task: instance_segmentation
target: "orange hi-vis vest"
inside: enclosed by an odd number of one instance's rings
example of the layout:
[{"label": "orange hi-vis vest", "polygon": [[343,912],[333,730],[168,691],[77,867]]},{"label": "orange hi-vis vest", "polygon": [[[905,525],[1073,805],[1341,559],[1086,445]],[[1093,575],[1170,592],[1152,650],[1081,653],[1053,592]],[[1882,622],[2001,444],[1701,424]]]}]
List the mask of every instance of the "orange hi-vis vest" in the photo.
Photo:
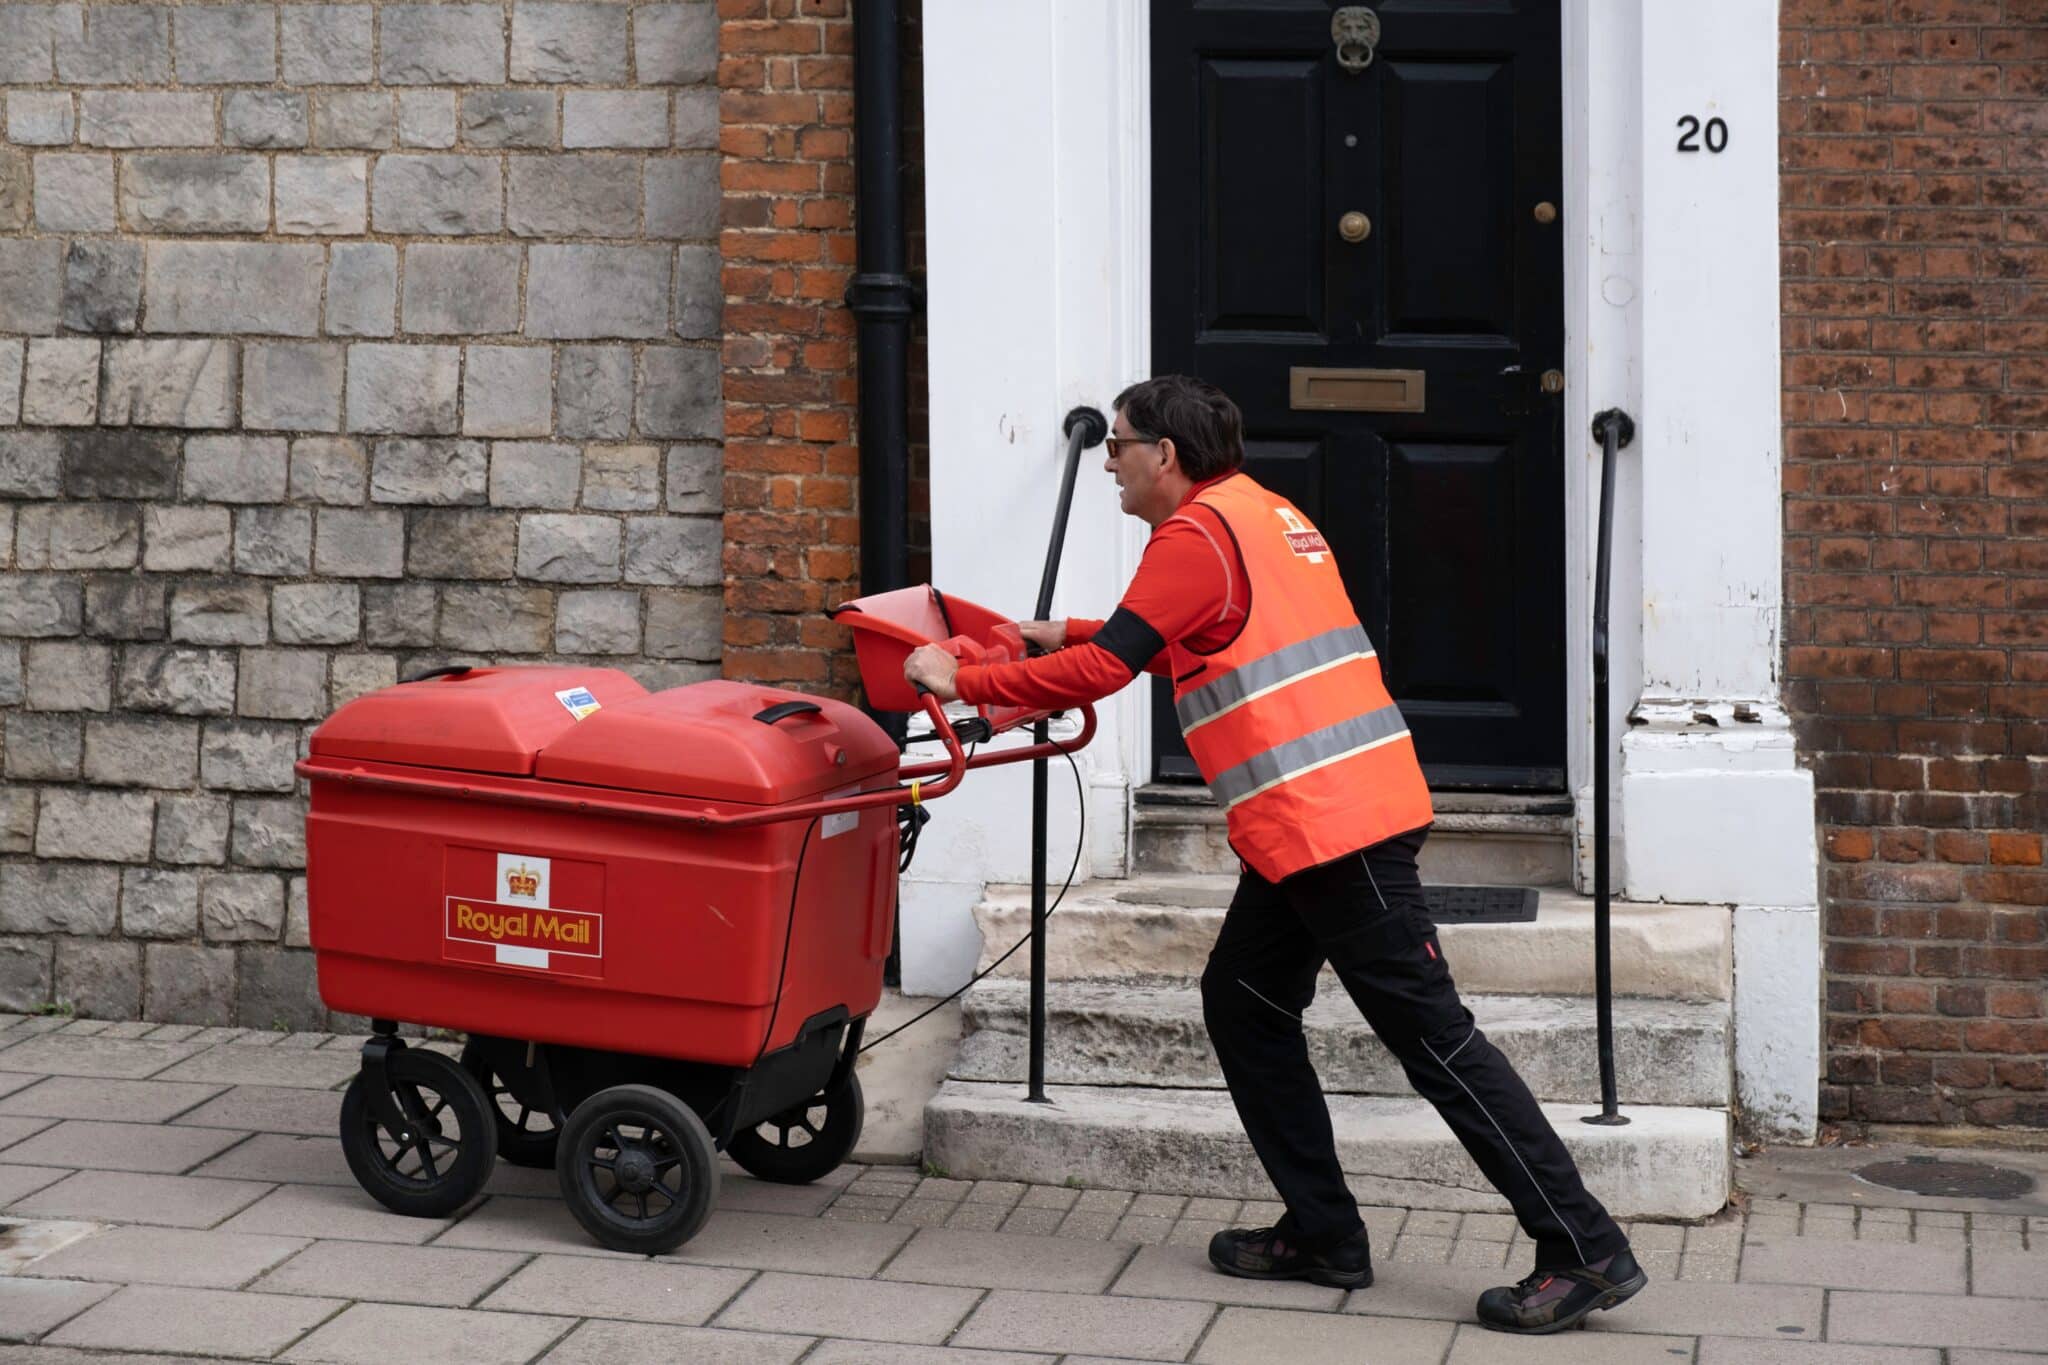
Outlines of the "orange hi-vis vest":
[{"label": "orange hi-vis vest", "polygon": [[1170,645],[1176,709],[1190,753],[1226,814],[1231,846],[1255,871],[1272,882],[1430,823],[1432,806],[1407,725],[1384,684],[1375,650],[1356,616],[1325,538],[1288,502],[1241,473],[1218,481],[1193,498],[1218,514],[1236,543],[1248,576],[1245,624],[1231,643],[1208,655]]}]

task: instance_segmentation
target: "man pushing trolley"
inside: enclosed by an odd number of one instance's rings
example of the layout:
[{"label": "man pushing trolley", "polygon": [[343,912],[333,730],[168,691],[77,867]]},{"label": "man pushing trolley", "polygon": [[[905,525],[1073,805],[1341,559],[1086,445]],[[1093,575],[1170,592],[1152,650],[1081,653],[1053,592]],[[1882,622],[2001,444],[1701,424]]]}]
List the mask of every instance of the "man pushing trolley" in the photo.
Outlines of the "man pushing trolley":
[{"label": "man pushing trolley", "polygon": [[965,665],[931,644],[908,655],[904,676],[948,700],[1054,709],[1108,697],[1146,671],[1170,677],[1189,752],[1225,813],[1242,874],[1201,981],[1205,1021],[1240,1121],[1287,1210],[1275,1227],[1219,1231],[1208,1251],[1223,1274],[1361,1289],[1372,1282],[1369,1239],[1339,1162],[1327,1105],[1308,1055],[1302,1019],[1326,959],[1371,1027],[1513,1210],[1536,1249],[1535,1270],[1514,1286],[1488,1289],[1476,1304],[1480,1322],[1499,1331],[1560,1332],[1631,1297],[1647,1283],[1621,1229],[1591,1193],[1525,1084],[1462,1004],[1422,895],[1417,862],[1433,813],[1412,740],[1343,585],[1333,552],[1299,510],[1243,473],[1242,417],[1229,396],[1199,379],[1162,375],[1119,394],[1105,460],[1125,511],[1153,528],[1138,570],[1109,619],[1024,622],[1024,637],[1049,652],[1023,661]]}]

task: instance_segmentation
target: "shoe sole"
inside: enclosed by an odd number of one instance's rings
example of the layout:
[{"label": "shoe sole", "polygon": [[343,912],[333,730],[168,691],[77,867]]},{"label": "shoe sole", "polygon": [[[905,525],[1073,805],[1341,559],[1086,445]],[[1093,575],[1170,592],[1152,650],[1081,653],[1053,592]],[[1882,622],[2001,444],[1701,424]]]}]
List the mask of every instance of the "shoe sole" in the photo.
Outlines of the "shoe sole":
[{"label": "shoe sole", "polygon": [[1516,1335],[1547,1335],[1583,1327],[1584,1322],[1593,1312],[1609,1310],[1626,1301],[1647,1285],[1647,1274],[1639,1269],[1635,1276],[1610,1290],[1571,1315],[1548,1324],[1526,1327],[1498,1324],[1481,1320],[1482,1326],[1494,1331]]},{"label": "shoe sole", "polygon": [[1261,1272],[1230,1266],[1211,1259],[1210,1264],[1219,1272],[1239,1278],[1266,1281],[1296,1280],[1340,1289],[1353,1290],[1369,1287],[1373,1281],[1373,1273],[1369,1267],[1358,1272],[1346,1272],[1329,1269],[1312,1269],[1296,1272]]}]

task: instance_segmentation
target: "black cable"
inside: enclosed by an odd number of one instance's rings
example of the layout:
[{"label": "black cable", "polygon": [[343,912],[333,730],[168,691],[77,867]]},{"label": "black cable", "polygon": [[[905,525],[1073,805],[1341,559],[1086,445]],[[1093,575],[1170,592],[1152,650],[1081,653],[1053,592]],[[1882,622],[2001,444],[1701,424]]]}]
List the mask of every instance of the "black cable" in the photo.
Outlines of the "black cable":
[{"label": "black cable", "polygon": [[[915,1025],[954,1000],[997,968],[1033,937],[1035,930],[1016,942],[985,969],[974,974],[970,980],[911,1019],[864,1045],[859,1052],[863,1054]],[[1085,789],[1072,754],[1056,740],[1049,740],[1071,766],[1076,786],[1079,825],[1074,856],[1064,883],[1046,913],[1048,918],[1059,906],[1073,883],[1082,849],[1085,845],[1086,817]]]},{"label": "black cable", "polygon": [[812,834],[816,831],[821,817],[813,816],[809,822],[799,852],[792,881],[792,892],[785,932],[785,943],[778,975],[777,988],[769,1022],[754,1064],[758,1065],[767,1050],[778,1015],[786,978],[786,971],[793,935],[794,917],[800,891],[801,873]]}]

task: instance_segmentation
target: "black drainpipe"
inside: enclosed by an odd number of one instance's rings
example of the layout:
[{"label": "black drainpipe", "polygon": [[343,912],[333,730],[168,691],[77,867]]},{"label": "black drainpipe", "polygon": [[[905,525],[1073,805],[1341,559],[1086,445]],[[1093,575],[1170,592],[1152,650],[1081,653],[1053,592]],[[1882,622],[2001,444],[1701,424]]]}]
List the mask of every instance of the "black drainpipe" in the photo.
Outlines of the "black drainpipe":
[{"label": "black drainpipe", "polygon": [[[860,567],[861,593],[870,594],[909,586],[908,368],[910,323],[917,304],[915,287],[907,274],[901,148],[901,71],[898,0],[861,0],[853,7],[855,38],[856,225],[857,269],[844,297],[857,322]],[[894,735],[901,740],[904,718],[895,717]]]},{"label": "black drainpipe", "polygon": [[[902,159],[901,71],[898,0],[857,0],[853,7],[855,38],[856,229],[857,269],[844,298],[857,323],[857,382],[861,593],[870,594],[909,586],[908,368],[910,323],[919,300],[907,272]],[[870,712],[901,748],[908,730],[905,714]],[[883,977],[887,985],[900,985],[900,930],[893,935]]]}]

